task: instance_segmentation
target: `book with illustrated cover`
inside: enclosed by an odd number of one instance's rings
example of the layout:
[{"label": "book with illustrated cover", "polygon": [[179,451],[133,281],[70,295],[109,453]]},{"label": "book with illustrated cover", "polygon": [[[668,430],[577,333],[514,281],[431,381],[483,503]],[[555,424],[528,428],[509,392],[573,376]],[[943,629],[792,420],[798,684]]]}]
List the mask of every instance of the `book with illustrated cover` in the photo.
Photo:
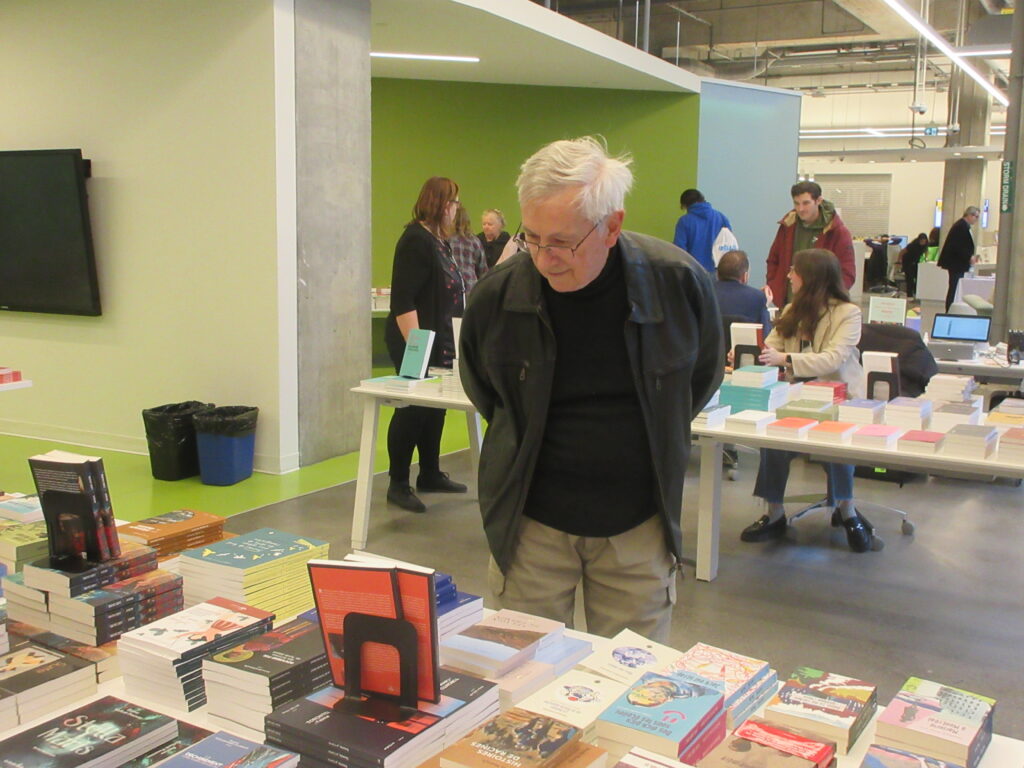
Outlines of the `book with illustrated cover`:
[{"label": "book with illustrated cover", "polygon": [[973,768],[981,758],[991,739],[995,699],[953,687],[911,676],[879,716],[876,725],[875,740],[877,744],[915,751]]},{"label": "book with illustrated cover", "polygon": [[180,566],[184,569],[195,566],[207,573],[218,572],[221,578],[242,582],[251,575],[273,568],[294,559],[299,561],[328,554],[329,543],[323,540],[300,536],[269,528],[262,528],[255,531],[182,552]]},{"label": "book with illustrated cover", "polygon": [[[310,560],[307,566],[318,614],[323,643],[327,652],[335,685],[342,687],[345,681],[345,620],[351,613],[409,622],[415,631],[417,662],[417,693],[420,700],[437,701],[439,696],[439,657],[434,573],[432,569],[348,561]],[[362,646],[360,687],[364,692],[396,697],[401,693],[399,653],[395,645],[372,642]],[[395,633],[400,632],[400,625],[395,624]]]},{"label": "book with illustrated cover", "polygon": [[[4,520],[0,522],[0,556],[10,564],[16,562],[20,564],[26,561],[37,559],[47,554],[48,547],[47,526],[45,521],[19,524]],[[21,570],[20,565],[17,569],[9,568],[10,573]]]},{"label": "book with illustrated cover", "polygon": [[182,577],[177,574],[162,570],[155,569],[73,597],[65,597],[53,593],[49,598],[49,609],[51,613],[65,616],[82,621],[89,621],[102,614],[137,604],[168,592],[181,591]]},{"label": "book with illustrated cover", "polygon": [[836,744],[797,729],[782,729],[758,718],[751,718],[696,764],[700,768],[829,768],[835,764]]},{"label": "book with illustrated cover", "polygon": [[28,640],[12,643],[9,652],[0,656],[0,691],[19,697],[23,696],[27,699],[34,699],[62,686],[70,687],[90,680],[95,691],[95,672],[91,662],[61,652]]},{"label": "book with illustrated cover", "polygon": [[137,757],[119,765],[118,768],[152,768],[164,760],[184,750],[211,735],[211,731],[182,721],[177,721],[177,735],[171,738],[171,740],[156,747]]},{"label": "book with illustrated cover", "polygon": [[698,643],[683,653],[681,657],[666,668],[670,670],[680,668],[689,670],[709,679],[719,681],[724,684],[725,708],[731,707],[749,691],[759,686],[770,673],[770,665],[765,661],[703,643]]},{"label": "book with illustrated cover", "polygon": [[560,638],[565,627],[562,623],[506,609],[502,609],[456,634],[447,636],[442,644],[442,660],[444,664],[462,669],[474,674],[491,677],[501,676],[519,664],[534,657],[539,650]]},{"label": "book with illustrated cover", "polygon": [[111,696],[107,696],[72,710],[0,742],[0,759],[5,766],[22,766],[36,768],[81,768],[93,765],[120,765],[125,761],[131,760],[174,737],[178,722],[162,714]]},{"label": "book with illustrated cover", "polygon": [[162,768],[194,768],[199,765],[208,768],[292,768],[299,765],[299,754],[248,740],[223,731],[218,731],[172,756],[161,763]]},{"label": "book with illustrated cover", "polygon": [[868,749],[861,763],[859,768],[920,768],[924,766],[928,768],[964,768],[962,765],[897,748],[872,744]]},{"label": "book with illustrated cover", "polygon": [[590,741],[596,720],[611,704],[625,692],[627,685],[584,670],[578,669],[569,671],[518,703],[518,708],[559,719],[580,729],[583,739]]},{"label": "book with illustrated cover", "polygon": [[839,754],[845,754],[858,737],[875,712],[877,692],[876,686],[865,681],[808,667],[798,667],[765,708],[764,716],[766,720],[783,728],[793,726],[837,742]]},{"label": "book with illustrated cover", "polygon": [[723,735],[725,722],[723,684],[684,669],[677,668],[670,673],[646,672],[609,706],[598,718],[596,732],[599,738],[645,748],[663,754],[682,759],[707,726],[720,720]]},{"label": "book with illustrated cover", "polygon": [[23,570],[26,585],[66,597],[74,597],[105,586],[117,581],[157,569],[157,558],[155,549],[139,544],[126,543],[121,554],[102,563],[95,563],[84,560],[54,562],[52,558],[45,558],[26,564]]},{"label": "book with illustrated cover", "polygon": [[202,662],[204,669],[229,678],[243,680],[253,680],[262,688],[272,689],[276,680],[317,665],[327,666],[327,655],[321,635],[319,622],[296,619],[270,631],[213,655]]},{"label": "book with illustrated cover", "polygon": [[43,520],[42,506],[38,496],[34,494],[28,495],[18,493],[14,494],[0,494],[0,517],[19,523],[35,522]]},{"label": "book with illustrated cover", "polygon": [[558,762],[581,736],[581,729],[561,720],[516,708],[512,708],[487,722],[442,752],[440,758],[441,768],[500,768],[511,765],[517,768],[546,768]]},{"label": "book with illustrated cover", "polygon": [[624,629],[613,638],[597,642],[591,655],[581,661],[581,665],[612,679],[631,684],[646,672],[653,671],[674,662],[681,656],[682,652],[648,639],[629,629]]},{"label": "book with illustrated cover", "polygon": [[401,366],[399,372],[400,376],[415,379],[422,379],[427,375],[432,348],[436,334],[433,330],[417,328],[410,331],[407,338]]},{"label": "book with illustrated cover", "polygon": [[180,537],[184,539],[190,536],[204,536],[223,529],[224,518],[204,511],[188,509],[177,509],[166,513],[123,525],[117,529],[121,540],[132,541],[156,547],[160,542]]}]

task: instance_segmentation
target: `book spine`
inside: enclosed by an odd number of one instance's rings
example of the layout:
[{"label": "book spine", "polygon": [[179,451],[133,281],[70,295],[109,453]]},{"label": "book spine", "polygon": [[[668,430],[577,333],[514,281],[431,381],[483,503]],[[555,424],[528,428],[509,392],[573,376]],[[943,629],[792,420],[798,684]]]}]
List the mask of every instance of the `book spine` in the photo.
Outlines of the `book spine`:
[{"label": "book spine", "polygon": [[102,459],[90,462],[100,503],[100,516],[102,523],[101,535],[105,539],[108,551],[108,557],[113,558],[119,557],[121,552],[107,480]]},{"label": "book spine", "polygon": [[94,523],[94,527],[87,539],[87,557],[91,560],[102,563],[108,561],[111,557],[103,516],[101,496],[96,484],[90,461],[90,463],[81,467],[80,476],[82,480],[86,495],[90,502]]}]

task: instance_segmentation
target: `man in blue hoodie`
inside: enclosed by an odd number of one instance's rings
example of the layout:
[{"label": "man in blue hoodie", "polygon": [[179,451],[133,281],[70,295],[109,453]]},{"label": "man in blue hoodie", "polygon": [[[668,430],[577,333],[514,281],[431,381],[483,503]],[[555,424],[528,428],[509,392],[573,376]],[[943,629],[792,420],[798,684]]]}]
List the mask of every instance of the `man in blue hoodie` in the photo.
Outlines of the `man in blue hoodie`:
[{"label": "man in blue hoodie", "polygon": [[680,206],[687,212],[677,220],[673,243],[691,254],[707,271],[714,272],[716,268],[712,253],[712,247],[719,233],[723,227],[731,230],[731,224],[726,216],[713,208],[705,199],[702,193],[696,189],[687,189],[680,196]]}]

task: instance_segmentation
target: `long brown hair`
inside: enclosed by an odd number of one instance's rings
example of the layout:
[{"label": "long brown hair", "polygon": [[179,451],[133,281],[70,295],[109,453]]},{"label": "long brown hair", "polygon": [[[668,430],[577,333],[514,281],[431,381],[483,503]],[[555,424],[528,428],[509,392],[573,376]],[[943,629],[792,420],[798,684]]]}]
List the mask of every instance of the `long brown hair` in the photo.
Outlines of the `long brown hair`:
[{"label": "long brown hair", "polygon": [[843,284],[838,258],[830,251],[825,249],[808,249],[797,252],[793,258],[792,268],[802,280],[802,286],[795,294],[789,310],[781,315],[776,324],[779,334],[787,338],[794,337],[812,339],[818,322],[828,309],[830,298],[849,303],[850,298]]},{"label": "long brown hair", "polygon": [[453,223],[453,234],[465,237],[470,237],[474,236],[472,229],[472,225],[467,211],[464,206],[460,203],[457,207]]},{"label": "long brown hair", "polygon": [[446,214],[448,204],[457,201],[459,194],[459,186],[448,177],[430,177],[423,185],[412,212],[413,220],[409,223],[419,222],[423,224],[435,234],[443,239],[447,239],[451,234]]}]

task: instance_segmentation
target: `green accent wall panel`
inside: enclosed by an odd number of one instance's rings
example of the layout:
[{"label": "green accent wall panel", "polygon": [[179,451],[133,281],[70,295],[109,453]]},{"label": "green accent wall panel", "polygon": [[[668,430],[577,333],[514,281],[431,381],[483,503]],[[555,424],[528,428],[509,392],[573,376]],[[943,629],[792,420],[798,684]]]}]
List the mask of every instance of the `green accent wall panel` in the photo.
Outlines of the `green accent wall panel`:
[{"label": "green accent wall panel", "polygon": [[373,285],[390,285],[393,250],[423,182],[433,175],[452,177],[461,186],[460,196],[478,230],[481,211],[495,206],[504,212],[511,232],[520,220],[515,185],[520,163],[549,141],[591,134],[604,135],[613,154],[630,153],[633,157],[634,187],[626,202],[625,228],[671,239],[679,213],[678,198],[683,189],[696,185],[699,96],[693,94],[447,82],[374,78],[372,83]]}]

